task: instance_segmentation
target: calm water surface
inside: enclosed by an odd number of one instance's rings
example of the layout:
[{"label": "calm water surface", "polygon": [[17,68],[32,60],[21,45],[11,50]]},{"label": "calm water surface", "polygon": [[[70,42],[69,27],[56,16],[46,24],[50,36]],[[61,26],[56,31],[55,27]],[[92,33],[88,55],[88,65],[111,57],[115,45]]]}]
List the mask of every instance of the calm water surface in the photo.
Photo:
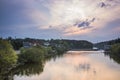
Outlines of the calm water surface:
[{"label": "calm water surface", "polygon": [[[35,73],[33,69],[34,68],[29,69],[28,71],[26,70],[29,74],[29,72],[34,72],[34,73],[29,75],[23,74],[14,75],[14,80],[120,80],[120,64],[119,64],[111,59],[110,60],[109,56],[105,56],[102,52],[98,51],[68,51],[67,53],[60,57],[49,59],[51,60],[46,61],[44,65],[43,70],[42,69],[40,73],[38,70],[38,74],[33,74]],[[37,68],[36,69],[37,71]]]}]

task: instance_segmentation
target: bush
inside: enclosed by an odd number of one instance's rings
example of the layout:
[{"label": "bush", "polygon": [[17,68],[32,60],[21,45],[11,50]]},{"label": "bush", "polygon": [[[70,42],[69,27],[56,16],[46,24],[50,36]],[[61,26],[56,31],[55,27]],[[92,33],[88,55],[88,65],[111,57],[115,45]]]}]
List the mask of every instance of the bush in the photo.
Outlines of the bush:
[{"label": "bush", "polygon": [[18,61],[21,63],[39,63],[43,61],[44,59],[44,54],[47,52],[41,47],[37,47],[39,46],[35,47],[27,48],[22,48],[21,51],[22,52],[18,55],[19,57]]},{"label": "bush", "polygon": [[111,49],[109,50],[111,50],[111,54],[114,54],[120,56],[120,43],[112,45]]},{"label": "bush", "polygon": [[11,68],[12,66],[16,64],[18,56],[17,58],[17,55],[13,49],[13,48],[9,42],[4,40],[0,40],[0,69],[3,68],[1,69],[5,68],[8,69],[6,68]]}]

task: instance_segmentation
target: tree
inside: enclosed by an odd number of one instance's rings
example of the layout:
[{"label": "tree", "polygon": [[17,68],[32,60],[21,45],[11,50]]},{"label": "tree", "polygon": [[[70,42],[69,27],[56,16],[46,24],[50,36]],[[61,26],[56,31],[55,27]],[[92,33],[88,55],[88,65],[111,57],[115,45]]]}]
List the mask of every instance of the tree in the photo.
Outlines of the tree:
[{"label": "tree", "polygon": [[113,54],[119,56],[120,56],[120,43],[118,43],[113,45],[112,46],[110,50],[112,55]]},{"label": "tree", "polygon": [[46,50],[40,46],[34,46],[36,47],[26,48],[21,48],[21,53],[17,56],[19,56],[18,61],[20,63],[42,63],[44,59],[44,54],[46,54]]},{"label": "tree", "polygon": [[14,65],[16,64],[17,60],[17,55],[13,49],[13,48],[9,42],[4,40],[0,40],[0,69],[4,70],[2,69],[4,68],[9,69],[10,68]]}]

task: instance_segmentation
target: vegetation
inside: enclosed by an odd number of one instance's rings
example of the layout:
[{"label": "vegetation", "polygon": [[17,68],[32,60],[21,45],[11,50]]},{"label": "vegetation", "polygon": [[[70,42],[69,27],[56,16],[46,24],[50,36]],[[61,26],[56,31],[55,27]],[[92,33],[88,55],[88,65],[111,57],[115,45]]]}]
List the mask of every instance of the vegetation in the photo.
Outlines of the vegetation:
[{"label": "vegetation", "polygon": [[8,40],[11,44],[13,46],[14,50],[19,50],[23,45],[23,39],[14,39],[11,37],[9,37],[5,40]]},{"label": "vegetation", "polygon": [[51,39],[49,42],[50,42],[51,46],[56,46],[57,47],[61,46],[65,49],[92,49],[93,45],[92,43],[84,40],[64,40],[66,39],[58,40],[60,39],[56,40]]},{"label": "vegetation", "polygon": [[116,39],[107,41],[101,42],[94,44],[94,45],[100,49],[104,49],[104,46],[107,45],[113,45],[119,43],[120,43],[120,38]]},{"label": "vegetation", "polygon": [[[40,74],[38,73],[42,72],[45,61],[46,61],[54,57],[54,59],[56,59],[55,56],[57,55],[61,56],[65,51],[72,49],[76,49],[92,48],[93,44],[87,41],[81,40],[82,41],[76,40],[66,40],[60,39],[52,40],[54,39],[49,40],[35,39],[28,38],[24,39],[14,39],[10,37],[9,38],[2,40],[4,39],[0,38],[0,79],[5,80],[13,79],[13,75],[16,74],[24,74],[29,75],[33,73]],[[29,46],[26,48],[24,47],[23,42],[31,43],[32,44],[37,44],[35,45]],[[26,63],[32,65],[29,63],[31,63],[36,66],[40,66],[39,68],[33,69],[34,65],[33,67],[31,65],[30,67],[26,65]],[[14,50],[20,50],[20,53],[18,54],[16,54]],[[29,68],[30,74],[27,74],[28,70]],[[50,43],[47,45],[45,45],[45,43]],[[10,77],[11,75],[11,79]],[[19,72],[21,73],[18,73]]]},{"label": "vegetation", "polygon": [[120,43],[112,45],[112,47],[110,49],[111,54],[112,54],[120,56]]},{"label": "vegetation", "polygon": [[17,55],[13,49],[10,43],[7,41],[0,39],[0,80],[9,80],[5,78],[7,77],[4,76],[7,76],[8,72],[16,65],[17,61]]},{"label": "vegetation", "polygon": [[21,63],[39,63],[43,61],[44,57],[44,56],[46,53],[46,49],[42,48],[44,47],[37,46],[37,47],[26,48],[22,48],[21,51],[21,53],[17,56],[19,56],[18,61]]},{"label": "vegetation", "polygon": [[[9,37],[7,40],[2,40],[2,38],[0,38],[0,79],[4,80],[8,80],[11,78],[9,77],[10,75],[12,80],[14,74],[28,75],[28,76],[32,74],[38,74],[42,72],[43,71],[44,63],[48,60],[54,57],[55,60],[57,55],[61,56],[65,51],[72,49],[92,49],[93,45],[92,43],[87,41],[81,40],[63,40],[65,39],[58,40],[60,39],[52,40],[54,39],[48,40],[32,39],[28,38],[24,39],[13,39]],[[118,37],[118,39],[110,41],[108,41],[96,44],[96,46],[102,47],[107,44],[112,45],[112,47],[110,49],[110,53],[107,55],[110,55],[111,58],[119,63],[120,63],[120,58],[119,60],[120,54],[120,40]],[[36,43],[38,44],[35,46],[31,46],[27,48],[24,48],[23,43],[23,42]],[[14,50],[20,50],[20,54],[17,55]],[[49,43],[49,45],[45,45],[44,43]],[[15,67],[13,66],[16,65]],[[27,62],[27,66],[26,64]],[[6,76],[7,74],[7,78]]]},{"label": "vegetation", "polygon": [[94,45],[101,49],[105,49],[104,48],[105,45],[109,45],[111,47],[109,49],[105,50],[105,54],[109,56],[111,57],[109,58],[111,58],[117,62],[118,63],[120,63],[120,38],[117,39],[108,41],[101,42]]},{"label": "vegetation", "polygon": [[[77,49],[92,48],[93,44],[87,41],[81,40],[82,41],[76,40],[68,40],[60,39],[52,40],[54,39],[49,40],[35,39],[28,38],[22,39],[13,39],[12,37],[8,37],[5,42],[1,42],[2,45],[2,43],[8,46],[5,46],[9,48],[6,48],[10,50],[7,50],[3,49],[3,46],[0,47],[1,49],[1,53],[5,53],[3,54],[5,55],[2,54],[0,57],[2,57],[1,59],[3,59],[4,57],[2,56],[8,55],[8,54],[5,54],[6,53],[9,53],[9,55],[9,57],[11,57],[12,58],[5,58],[6,59],[9,61],[1,60],[2,61],[7,64],[8,61],[8,63],[11,62],[13,61],[9,59],[13,59],[16,64],[17,61],[17,57],[14,50],[18,50],[22,51],[20,52],[22,53],[18,54],[18,63],[32,63],[30,62],[34,63],[34,62],[38,63],[38,62],[43,60],[46,57],[53,56],[51,55],[61,54],[68,50],[73,49]],[[34,43],[38,45],[36,46],[32,46],[28,48],[21,48],[24,47],[23,44],[23,42]],[[43,43],[47,43],[46,42],[50,44],[47,46]],[[10,56],[10,52],[11,53],[14,53],[11,56]],[[12,46],[14,49],[13,51]],[[10,43],[7,42],[9,41]],[[11,46],[10,44],[11,42]],[[14,60],[15,58],[16,60]]]},{"label": "vegetation", "polygon": [[54,55],[61,54],[65,51],[64,49],[55,47],[49,47],[37,46],[33,46],[35,47],[25,48],[21,48],[21,52],[22,53],[18,54],[19,59],[18,57],[18,63],[41,63],[45,61],[45,59]]},{"label": "vegetation", "polygon": [[23,48],[23,42],[37,43],[37,45],[40,45],[44,46],[45,41],[46,42],[50,43],[50,46],[56,47],[63,46],[64,44],[65,48],[70,49],[92,49],[93,45],[92,43],[84,40],[74,40],[60,39],[54,39],[56,40],[52,39],[51,40],[37,39],[27,38],[23,39],[19,38],[13,39],[12,37],[8,37],[7,40],[10,41],[11,44],[15,50],[19,50],[22,46]]},{"label": "vegetation", "polygon": [[[14,39],[11,37],[9,37],[5,40],[8,40],[11,44],[13,46],[14,50],[20,50],[20,54],[18,54],[18,63],[38,63],[43,60],[44,60],[45,57],[49,57],[57,54],[62,54],[66,51],[72,49],[92,49],[93,45],[92,43],[84,40],[72,40],[58,39],[54,40],[52,39],[50,40],[36,39],[27,38],[23,39]],[[22,48],[24,47],[23,42],[27,42],[33,44],[34,44],[35,42],[36,46],[28,46],[28,48]],[[46,46],[45,43],[49,43],[50,44]]]},{"label": "vegetation", "polygon": [[2,40],[0,40],[0,70],[2,66],[2,68],[3,68],[7,67],[5,68],[10,68],[14,65],[16,64],[17,60],[17,55],[13,49],[11,45],[8,41]]},{"label": "vegetation", "polygon": [[105,51],[106,56],[107,55],[116,62],[120,64],[120,43],[112,45],[109,51]]}]

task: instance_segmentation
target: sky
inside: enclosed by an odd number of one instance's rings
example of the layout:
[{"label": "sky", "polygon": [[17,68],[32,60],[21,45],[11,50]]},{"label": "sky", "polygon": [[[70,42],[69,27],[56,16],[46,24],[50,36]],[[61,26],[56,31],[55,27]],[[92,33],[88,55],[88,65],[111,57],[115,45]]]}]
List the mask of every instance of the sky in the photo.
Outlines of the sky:
[{"label": "sky", "polygon": [[21,38],[29,37],[30,38],[49,39],[53,38],[54,39],[66,39],[83,40],[87,40],[93,42],[97,42],[109,40],[114,39],[120,37],[120,0],[0,0],[0,37],[6,38],[10,36],[14,38],[14,37]]}]

